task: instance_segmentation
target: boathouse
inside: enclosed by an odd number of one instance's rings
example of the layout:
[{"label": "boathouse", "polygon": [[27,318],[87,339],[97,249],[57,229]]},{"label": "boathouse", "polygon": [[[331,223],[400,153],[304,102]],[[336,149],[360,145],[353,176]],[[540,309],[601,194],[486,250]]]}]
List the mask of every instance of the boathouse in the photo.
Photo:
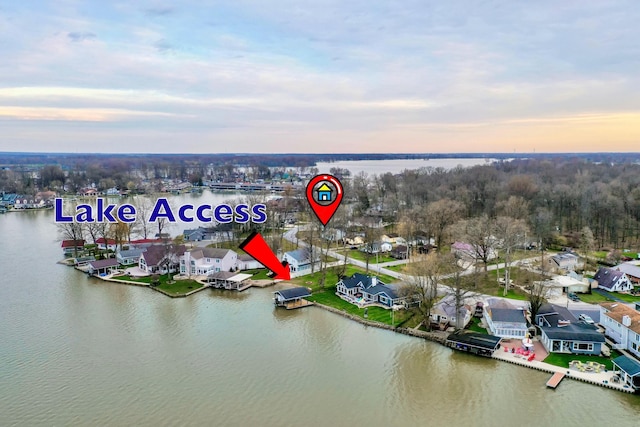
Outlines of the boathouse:
[{"label": "boathouse", "polygon": [[294,288],[284,289],[274,292],[274,301],[275,305],[280,307],[284,307],[288,309],[297,308],[308,305],[303,299],[312,295],[307,287],[296,287]]},{"label": "boathouse", "polygon": [[206,281],[211,287],[242,291],[251,286],[244,282],[251,277],[251,274],[239,273],[224,271],[218,271],[220,272],[211,273],[207,276]]},{"label": "boathouse", "polygon": [[457,350],[464,351],[483,356],[491,357],[497,348],[498,350],[502,337],[471,332],[465,333],[461,331],[457,331],[448,336],[446,342],[446,346]]},{"label": "boathouse", "polygon": [[89,262],[88,265],[89,267],[87,271],[90,275],[95,275],[104,276],[116,271],[119,265],[118,261],[114,258],[107,258],[109,259],[98,260]]},{"label": "boathouse", "polygon": [[622,382],[632,388],[636,393],[640,392],[640,362],[628,356],[620,356],[612,360],[615,369],[619,369],[619,376]]}]

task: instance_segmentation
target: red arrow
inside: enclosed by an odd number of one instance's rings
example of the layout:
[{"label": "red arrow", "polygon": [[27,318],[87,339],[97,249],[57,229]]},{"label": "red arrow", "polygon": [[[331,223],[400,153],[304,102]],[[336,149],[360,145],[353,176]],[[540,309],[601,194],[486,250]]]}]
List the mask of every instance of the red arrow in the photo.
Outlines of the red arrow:
[{"label": "red arrow", "polygon": [[252,232],[245,241],[241,243],[239,247],[263,265],[274,273],[273,279],[290,280],[290,270],[289,265],[285,262],[281,263],[260,234],[256,232]]}]

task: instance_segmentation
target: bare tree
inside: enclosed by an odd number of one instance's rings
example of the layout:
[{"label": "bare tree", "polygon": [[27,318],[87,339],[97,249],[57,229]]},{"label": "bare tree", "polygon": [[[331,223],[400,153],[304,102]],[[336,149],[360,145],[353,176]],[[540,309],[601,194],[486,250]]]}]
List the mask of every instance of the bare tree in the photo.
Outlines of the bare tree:
[{"label": "bare tree", "polygon": [[143,239],[147,239],[150,232],[150,228],[151,226],[148,221],[153,209],[153,203],[149,198],[145,197],[136,197],[135,201],[136,207],[136,213],[137,213],[135,222],[136,226],[140,233]]},{"label": "bare tree", "polygon": [[546,287],[542,281],[537,281],[526,287],[527,293],[527,300],[529,304],[529,310],[531,317],[531,323],[535,324],[535,320],[536,316],[543,304],[547,302],[548,291],[548,287]]},{"label": "bare tree", "polygon": [[461,315],[467,299],[477,295],[474,291],[469,288],[472,286],[467,280],[468,276],[462,276],[463,269],[459,267],[458,260],[451,254],[443,255],[443,263],[450,279],[450,285],[447,293],[451,296],[455,310],[456,316],[455,329],[458,330],[463,328]]},{"label": "bare tree", "polygon": [[497,238],[499,239],[500,245],[504,252],[505,264],[505,281],[504,296],[507,296],[510,284],[510,272],[512,251],[520,244],[521,246],[524,242],[526,233],[528,232],[528,225],[522,220],[506,217],[498,217],[496,220],[496,225],[495,229]]},{"label": "bare tree", "polygon": [[427,219],[430,226],[430,230],[433,232],[438,250],[440,250],[443,238],[448,227],[456,222],[460,216],[464,208],[462,203],[446,198],[428,204],[426,210]]},{"label": "bare tree", "polygon": [[421,322],[427,330],[430,330],[430,321],[431,311],[438,297],[438,279],[445,269],[445,259],[440,253],[433,253],[428,256],[416,262],[409,264],[408,269],[409,279],[406,286],[402,290],[404,295],[415,300],[418,304],[413,307],[413,310],[420,316]]},{"label": "bare tree", "polygon": [[494,223],[486,214],[482,216],[466,220],[462,220],[456,223],[452,228],[452,233],[459,239],[471,245],[473,258],[483,262],[485,274],[487,272],[488,264],[494,253],[497,245],[497,240],[494,234]]},{"label": "bare tree", "polygon": [[59,233],[63,240],[74,240],[74,245],[73,247],[74,251],[74,258],[77,258],[78,256],[76,241],[83,239],[83,229],[80,223],[73,222],[68,223],[58,223],[57,226],[58,233]]}]

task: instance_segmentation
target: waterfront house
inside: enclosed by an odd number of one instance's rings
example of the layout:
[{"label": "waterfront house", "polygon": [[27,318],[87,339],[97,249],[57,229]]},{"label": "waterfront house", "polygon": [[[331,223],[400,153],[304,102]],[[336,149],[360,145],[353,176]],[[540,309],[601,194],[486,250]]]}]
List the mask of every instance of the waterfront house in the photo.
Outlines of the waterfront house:
[{"label": "waterfront house", "polygon": [[460,307],[457,314],[456,309],[455,297],[452,295],[447,295],[435,304],[434,305],[431,310],[430,319],[432,323],[438,325],[439,328],[443,330],[448,326],[453,326],[459,329],[465,328],[471,319],[472,315],[471,307],[465,304]]},{"label": "waterfront house", "polygon": [[350,277],[342,277],[336,286],[336,294],[349,302],[361,304],[379,304],[387,308],[393,307],[395,305],[406,305],[408,302],[408,296],[402,295],[399,284],[391,284],[387,285],[374,276],[370,276],[359,273],[355,273]]},{"label": "waterfront house", "polygon": [[565,353],[595,355],[600,355],[605,339],[595,326],[578,320],[567,308],[552,304],[544,304],[540,308],[536,316],[535,323],[540,327],[541,333],[541,341],[546,350],[551,353]]},{"label": "waterfront house", "polygon": [[[284,253],[283,257],[283,261],[286,261],[288,264],[292,273],[302,273],[311,272],[312,257],[309,248],[301,248],[295,250]],[[320,260],[319,256],[314,254],[313,260],[314,264]]]},{"label": "waterfront house", "polygon": [[626,292],[633,289],[633,285],[625,273],[616,269],[610,268],[600,267],[593,279],[596,282],[599,289],[603,289],[610,292]]},{"label": "waterfront house", "polygon": [[237,253],[229,249],[203,247],[205,248],[195,248],[184,253],[180,258],[180,273],[184,275],[208,275],[212,273],[221,271],[228,272],[237,270]]},{"label": "waterfront house", "polygon": [[74,255],[74,253],[82,251],[84,249],[85,241],[81,239],[77,240],[63,240],[61,244],[63,251],[65,256],[69,256]]},{"label": "waterfront house", "polygon": [[173,273],[178,271],[179,267],[179,255],[185,252],[185,247],[181,245],[153,245],[146,248],[144,252],[140,256],[138,265],[141,270],[149,274],[157,273],[160,274]]},{"label": "waterfront house", "polygon": [[276,306],[290,308],[301,305],[302,299],[311,296],[308,288],[304,287],[296,287],[294,288],[284,289],[274,292],[274,303]]},{"label": "waterfront house", "polygon": [[141,255],[145,250],[141,248],[132,248],[134,249],[122,250],[118,250],[116,253],[116,259],[120,265],[133,265],[138,264]]},{"label": "waterfront house", "polygon": [[104,250],[110,250],[115,251],[117,247],[117,244],[115,239],[101,237],[97,239],[95,243],[96,243],[98,248]]},{"label": "waterfront house", "polygon": [[577,268],[582,267],[583,264],[580,260],[579,256],[571,252],[562,252],[552,256],[547,259],[547,263],[550,268],[554,269],[567,271],[574,270]]},{"label": "waterfront house", "polygon": [[623,303],[606,302],[600,304],[600,323],[605,329],[605,333],[610,339],[616,343],[616,348],[625,349],[640,359],[640,312]]},{"label": "waterfront house", "polygon": [[237,265],[239,270],[251,270],[256,269],[263,268],[263,265],[252,257],[251,255],[245,254],[237,254]]},{"label": "waterfront house", "polygon": [[637,264],[637,260],[636,262],[626,262],[618,265],[614,267],[614,269],[623,272],[627,276],[632,284],[636,285],[640,284],[640,265]]},{"label": "waterfront house", "polygon": [[622,383],[627,385],[633,389],[637,393],[640,389],[640,361],[634,359],[623,355],[612,360],[614,370],[617,370]]},{"label": "waterfront house", "polygon": [[103,276],[107,275],[116,271],[119,265],[117,260],[114,258],[109,258],[107,259],[92,261],[88,263],[88,268],[87,272],[92,275],[96,275]]},{"label": "waterfront house", "polygon": [[484,306],[484,315],[485,323],[487,324],[491,334],[504,338],[512,338],[521,339],[525,337],[528,329],[524,309],[515,307],[510,303],[505,300],[494,298],[490,298]]}]

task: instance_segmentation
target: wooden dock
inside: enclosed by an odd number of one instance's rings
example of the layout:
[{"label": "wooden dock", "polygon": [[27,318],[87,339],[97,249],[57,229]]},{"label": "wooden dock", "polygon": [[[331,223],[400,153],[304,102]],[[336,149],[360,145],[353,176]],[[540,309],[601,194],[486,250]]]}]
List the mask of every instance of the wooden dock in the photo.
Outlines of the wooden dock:
[{"label": "wooden dock", "polygon": [[553,375],[548,381],[546,384],[547,387],[555,389],[559,384],[565,376],[565,374],[560,372],[557,372],[553,374]]},{"label": "wooden dock", "polygon": [[313,305],[313,302],[312,302],[302,299],[298,300],[285,303],[284,307],[288,310],[299,309],[297,308],[302,308]]}]

